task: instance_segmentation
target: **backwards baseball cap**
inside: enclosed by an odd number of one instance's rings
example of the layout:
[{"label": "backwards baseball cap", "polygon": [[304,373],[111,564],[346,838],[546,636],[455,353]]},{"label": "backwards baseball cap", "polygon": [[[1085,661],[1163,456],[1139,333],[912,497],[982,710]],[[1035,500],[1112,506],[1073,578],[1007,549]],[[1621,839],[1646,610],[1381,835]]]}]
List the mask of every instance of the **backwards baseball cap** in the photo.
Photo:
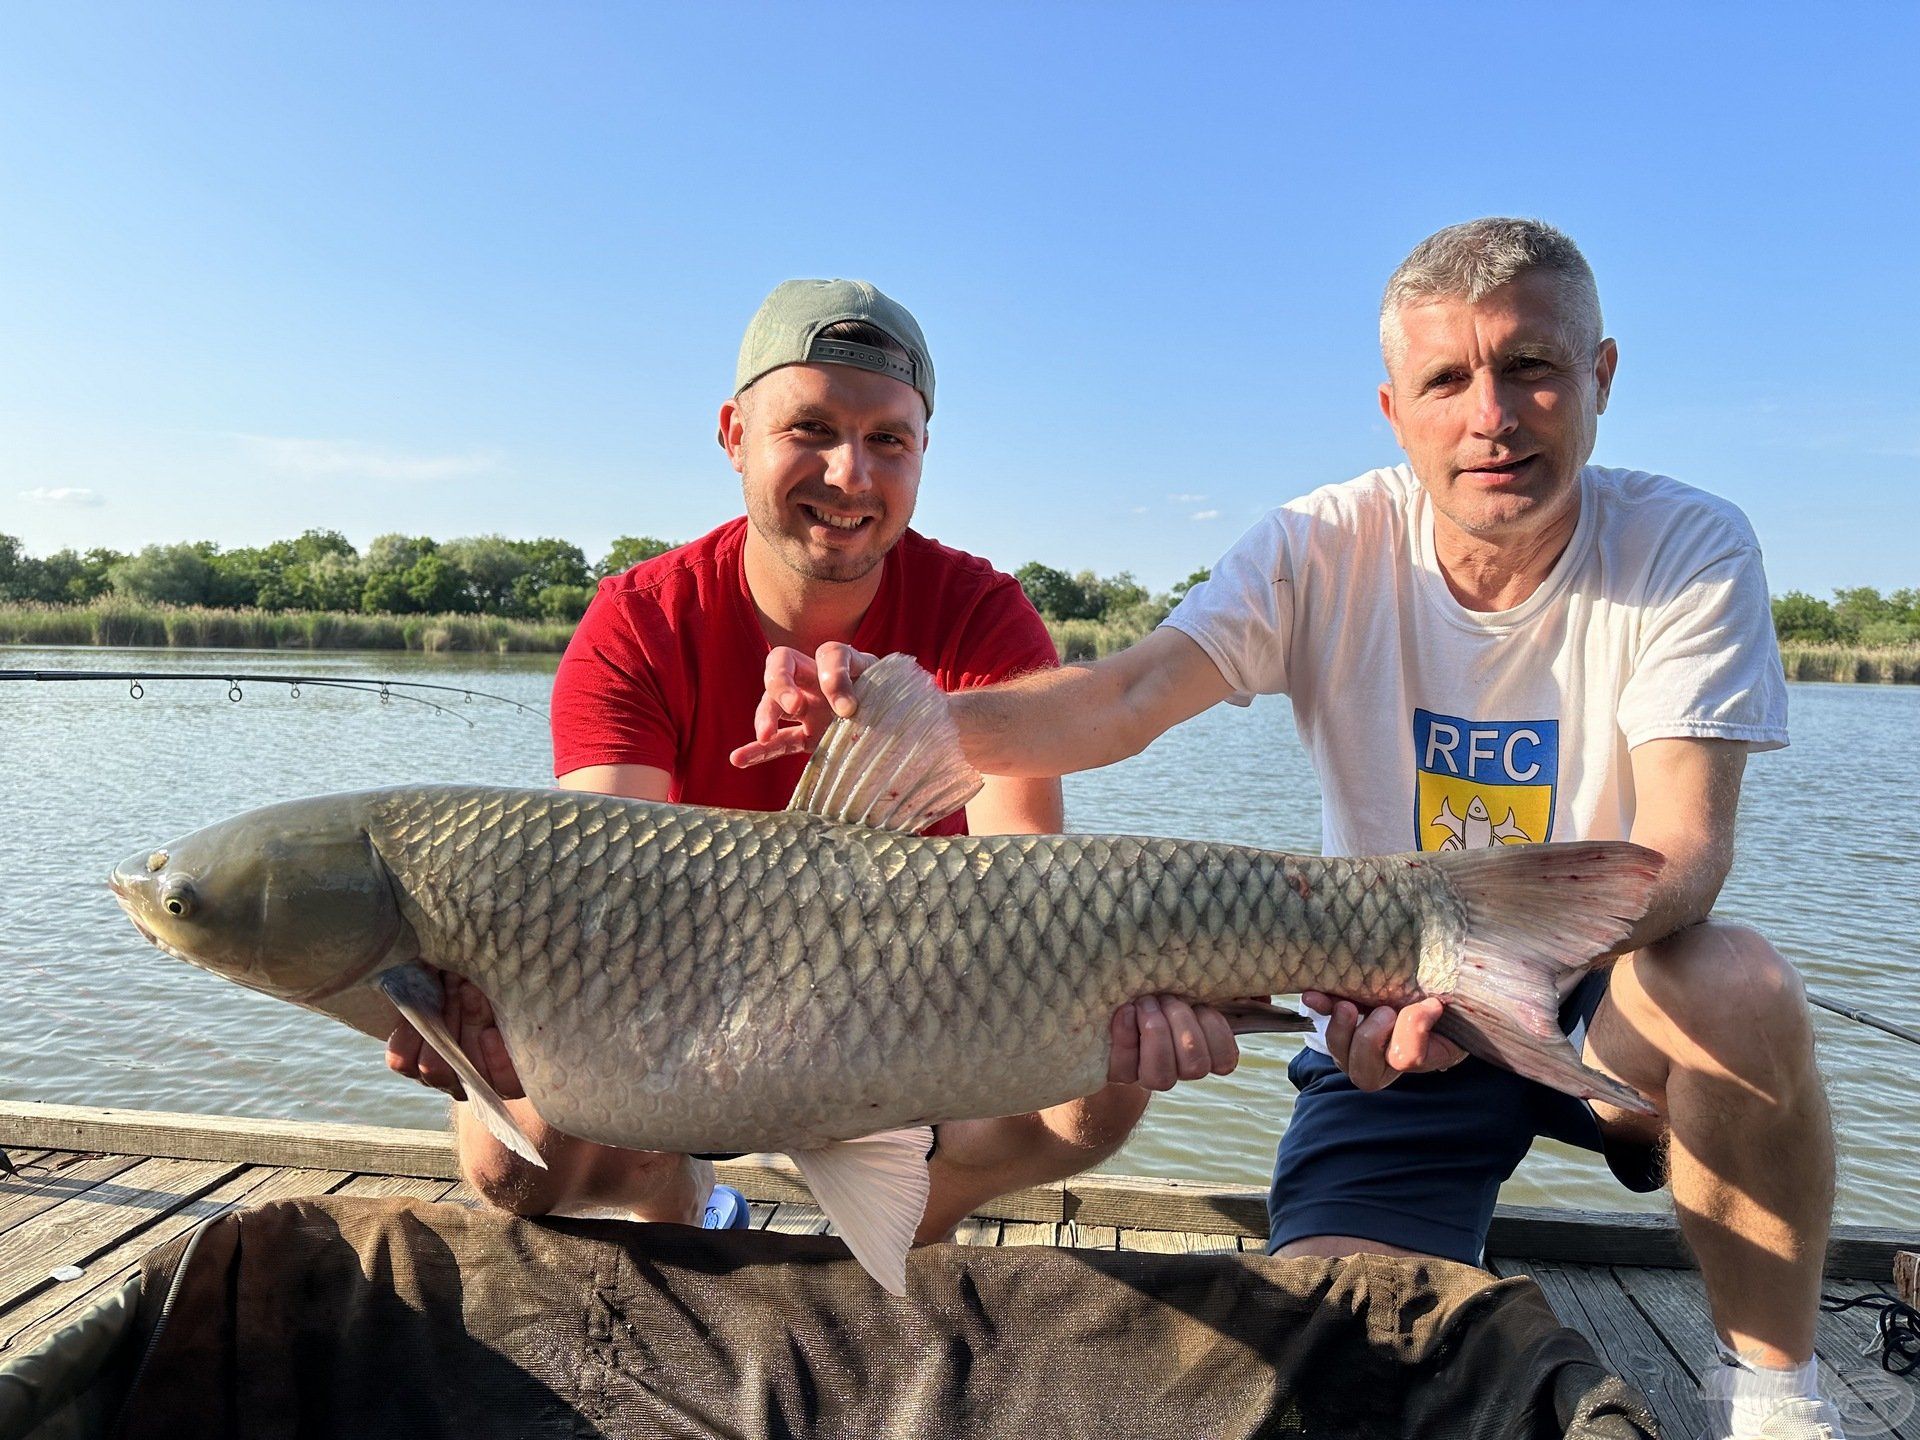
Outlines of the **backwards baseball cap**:
[{"label": "backwards baseball cap", "polygon": [[[930,417],[934,406],[934,373],[921,329],[905,308],[867,282],[851,280],[795,279],[781,283],[765,300],[748,325],[740,350],[734,392],[736,396],[764,374],[789,364],[838,363],[888,375],[914,388],[922,396]],[[874,346],[819,335],[822,330],[842,321],[861,321],[882,331],[908,353],[905,360]]]}]

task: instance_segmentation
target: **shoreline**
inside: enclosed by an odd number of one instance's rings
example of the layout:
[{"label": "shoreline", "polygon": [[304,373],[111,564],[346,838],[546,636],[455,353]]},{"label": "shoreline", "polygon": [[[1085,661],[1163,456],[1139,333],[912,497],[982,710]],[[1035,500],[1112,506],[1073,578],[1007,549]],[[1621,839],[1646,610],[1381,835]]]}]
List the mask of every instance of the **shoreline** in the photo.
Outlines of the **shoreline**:
[{"label": "shoreline", "polygon": [[[0,604],[0,646],[196,649],[244,649],[272,652],[389,651],[428,654],[558,654],[566,649],[574,624],[469,614],[370,615],[346,612],[278,611],[155,606],[105,599],[81,605]],[[1920,684],[1920,644],[1882,647],[1788,642],[1780,646],[1785,678],[1796,683]],[[1045,622],[1063,661],[1093,660],[1127,648],[1148,632],[1135,625],[1073,620]]]}]

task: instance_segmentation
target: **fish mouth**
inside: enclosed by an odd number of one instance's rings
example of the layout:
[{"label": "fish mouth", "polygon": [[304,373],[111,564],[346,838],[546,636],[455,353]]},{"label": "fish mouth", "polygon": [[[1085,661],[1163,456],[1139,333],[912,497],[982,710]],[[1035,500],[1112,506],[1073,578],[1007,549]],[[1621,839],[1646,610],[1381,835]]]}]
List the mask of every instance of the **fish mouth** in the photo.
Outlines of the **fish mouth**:
[{"label": "fish mouth", "polygon": [[201,964],[198,960],[160,937],[142,918],[136,891],[115,872],[110,872],[107,883],[121,909],[143,937],[156,948],[172,957],[190,964]]}]

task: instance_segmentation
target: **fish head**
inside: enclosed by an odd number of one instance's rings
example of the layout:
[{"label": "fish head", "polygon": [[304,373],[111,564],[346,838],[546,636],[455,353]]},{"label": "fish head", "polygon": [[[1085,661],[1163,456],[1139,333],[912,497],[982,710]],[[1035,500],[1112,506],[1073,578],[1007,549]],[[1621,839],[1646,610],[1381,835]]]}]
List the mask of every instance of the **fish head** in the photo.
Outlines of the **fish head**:
[{"label": "fish head", "polygon": [[121,907],[149,942],[170,955],[275,997],[310,1005],[410,956],[411,931],[400,911],[392,878],[353,809],[340,797],[272,806],[206,827],[156,849],[138,851],[115,867],[107,881]]}]

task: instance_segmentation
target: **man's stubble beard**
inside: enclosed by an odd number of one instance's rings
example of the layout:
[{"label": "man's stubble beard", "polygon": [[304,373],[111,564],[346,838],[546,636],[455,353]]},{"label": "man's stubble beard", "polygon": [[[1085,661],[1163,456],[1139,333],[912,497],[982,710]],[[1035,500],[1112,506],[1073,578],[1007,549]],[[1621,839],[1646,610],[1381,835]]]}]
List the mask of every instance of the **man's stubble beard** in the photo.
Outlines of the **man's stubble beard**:
[{"label": "man's stubble beard", "polygon": [[829,564],[817,563],[806,542],[787,533],[782,529],[777,515],[767,514],[759,495],[743,478],[743,490],[749,522],[773,555],[792,572],[808,581],[822,583],[854,583],[864,578],[885,561],[886,554],[899,542],[899,535],[878,551],[852,555],[828,557]]}]

